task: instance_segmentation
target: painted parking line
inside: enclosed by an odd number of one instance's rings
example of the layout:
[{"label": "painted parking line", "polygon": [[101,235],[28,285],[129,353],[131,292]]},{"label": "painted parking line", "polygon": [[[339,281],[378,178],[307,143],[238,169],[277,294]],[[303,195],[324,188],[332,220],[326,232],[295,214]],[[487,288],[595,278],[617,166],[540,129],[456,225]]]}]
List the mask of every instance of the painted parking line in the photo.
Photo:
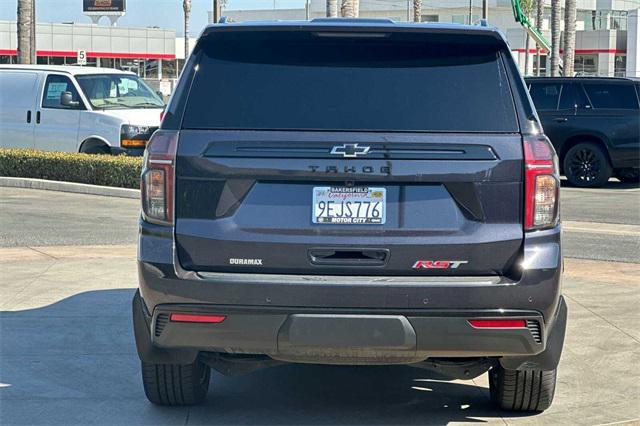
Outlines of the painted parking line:
[{"label": "painted parking line", "polygon": [[618,224],[593,222],[573,221],[563,221],[562,228],[564,232],[600,234],[640,237],[640,225]]},{"label": "painted parking line", "polygon": [[611,188],[586,188],[566,187],[562,187],[561,190],[564,193],[583,193],[604,194],[611,195],[620,192],[628,193],[629,192],[640,192],[640,187],[635,187]]},{"label": "painted parking line", "polygon": [[0,248],[0,262],[32,261],[97,259],[102,258],[136,258],[137,247],[134,243],[129,245],[100,245],[78,246],[58,246],[36,247],[8,247]]}]

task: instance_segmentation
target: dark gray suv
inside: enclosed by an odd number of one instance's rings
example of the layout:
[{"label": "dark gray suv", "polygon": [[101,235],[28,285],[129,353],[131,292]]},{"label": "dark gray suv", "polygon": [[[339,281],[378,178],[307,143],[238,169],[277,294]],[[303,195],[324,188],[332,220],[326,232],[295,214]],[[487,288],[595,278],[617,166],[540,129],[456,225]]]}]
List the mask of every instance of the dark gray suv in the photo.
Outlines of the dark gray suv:
[{"label": "dark gray suv", "polygon": [[139,234],[139,290],[133,301],[134,328],[145,392],[151,402],[166,405],[194,404],[204,400],[210,381],[210,367],[229,375],[284,363],[361,365],[406,364],[467,380],[489,371],[492,398],[499,408],[540,412],[551,405],[566,325],[566,307],[561,294],[562,255],[560,242],[558,165],[555,151],[543,132],[525,86],[502,35],[495,29],[479,26],[397,24],[384,20],[325,20],[211,25],[204,30],[184,69],[160,127],[146,149],[142,179],[142,215]]},{"label": "dark gray suv", "polygon": [[583,77],[544,77],[527,79],[533,100],[538,111],[546,134],[550,139],[559,156],[561,168],[570,184],[582,187],[596,187],[605,185],[613,175],[623,182],[640,183],[640,81],[623,78]]}]

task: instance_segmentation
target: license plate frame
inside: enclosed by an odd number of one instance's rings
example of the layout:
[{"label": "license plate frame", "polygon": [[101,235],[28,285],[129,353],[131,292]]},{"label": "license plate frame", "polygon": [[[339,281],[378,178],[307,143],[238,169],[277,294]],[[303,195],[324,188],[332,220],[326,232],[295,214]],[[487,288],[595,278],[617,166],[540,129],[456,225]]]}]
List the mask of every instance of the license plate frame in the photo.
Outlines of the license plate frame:
[{"label": "license plate frame", "polygon": [[[311,212],[313,224],[354,225],[384,225],[386,221],[386,187],[367,187],[324,186],[312,188],[312,207]],[[332,216],[333,206],[337,209]],[[320,205],[320,201],[326,203],[324,206]],[[336,202],[331,206],[329,202]]]}]

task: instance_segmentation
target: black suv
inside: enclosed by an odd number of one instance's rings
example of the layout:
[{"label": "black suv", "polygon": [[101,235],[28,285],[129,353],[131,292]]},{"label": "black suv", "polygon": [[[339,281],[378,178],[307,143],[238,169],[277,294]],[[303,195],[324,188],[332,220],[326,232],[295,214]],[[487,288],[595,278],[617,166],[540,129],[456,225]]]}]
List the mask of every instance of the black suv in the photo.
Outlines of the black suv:
[{"label": "black suv", "polygon": [[560,158],[561,170],[572,185],[584,187],[595,187],[604,185],[613,174],[623,182],[640,182],[640,111],[639,107],[640,81],[622,78],[585,78],[527,78],[531,96],[539,113],[546,134],[552,142]]},{"label": "black suv", "polygon": [[206,27],[184,69],[161,126],[147,146],[142,177],[142,215],[139,234],[139,291],[133,301],[134,327],[145,392],[151,402],[167,405],[193,404],[204,400],[210,381],[210,367],[228,375],[285,363],[344,364],[348,365],[409,364],[467,380],[489,371],[492,398],[500,408],[540,412],[552,403],[567,314],[561,291],[562,256],[558,210],[559,181],[555,151],[541,130],[534,107],[502,35],[495,29],[479,26],[395,24],[386,20],[330,20],[214,25]]}]

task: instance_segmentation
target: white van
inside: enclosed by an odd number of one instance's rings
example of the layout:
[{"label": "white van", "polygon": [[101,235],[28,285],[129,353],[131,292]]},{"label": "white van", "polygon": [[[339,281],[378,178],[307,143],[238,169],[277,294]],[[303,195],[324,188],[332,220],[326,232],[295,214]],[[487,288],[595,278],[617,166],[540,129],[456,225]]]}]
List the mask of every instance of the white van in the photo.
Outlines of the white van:
[{"label": "white van", "polygon": [[134,73],[105,68],[65,66],[27,65],[0,65],[0,147],[29,148],[56,151],[117,154],[125,152],[131,155],[142,154],[147,141],[160,124],[164,104],[160,97]]}]

